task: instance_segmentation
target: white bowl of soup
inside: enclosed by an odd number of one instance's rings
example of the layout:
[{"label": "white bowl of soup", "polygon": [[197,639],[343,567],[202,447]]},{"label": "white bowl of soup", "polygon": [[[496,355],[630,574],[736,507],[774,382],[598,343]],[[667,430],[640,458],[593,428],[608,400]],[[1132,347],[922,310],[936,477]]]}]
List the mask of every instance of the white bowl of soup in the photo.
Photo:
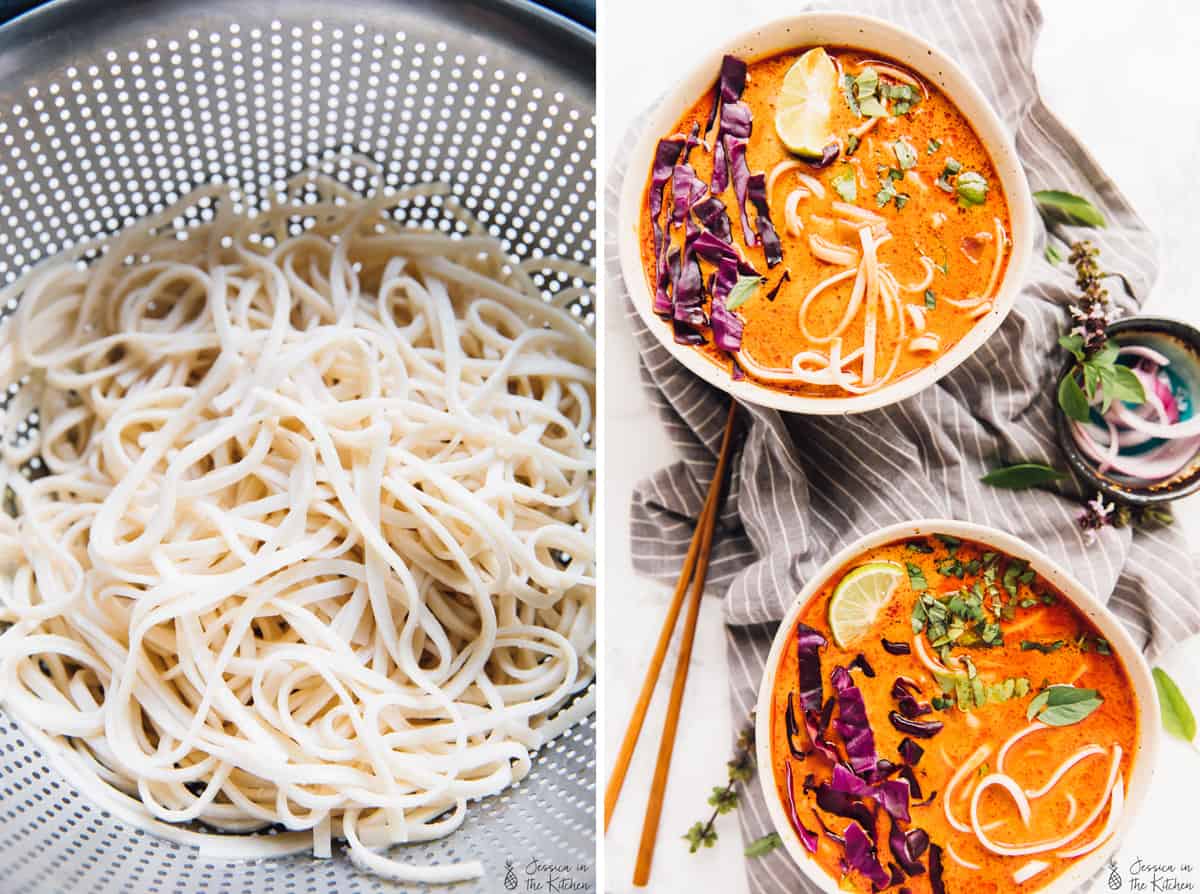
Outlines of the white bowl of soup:
[{"label": "white bowl of soup", "polygon": [[618,243],[622,273],[638,312],[663,345],[694,374],[741,399],[807,415],[859,412],[893,403],[926,388],[966,359],[991,337],[1011,309],[1031,254],[1035,221],[1029,189],[1008,131],[964,72],[936,48],[894,25],[869,17],[837,13],[810,13],[765,24],[706,54],[650,114],[630,160],[620,201]]},{"label": "white bowl of soup", "polygon": [[839,551],[812,577],[781,624],[766,665],[756,710],[757,772],[774,825],[793,860],[822,892],[907,888],[913,892],[1072,892],[1088,881],[1110,858],[1149,787],[1159,743],[1157,698],[1149,669],[1135,643],[1115,616],[1051,559],[1002,531],[959,521],[923,520],[889,526]]}]

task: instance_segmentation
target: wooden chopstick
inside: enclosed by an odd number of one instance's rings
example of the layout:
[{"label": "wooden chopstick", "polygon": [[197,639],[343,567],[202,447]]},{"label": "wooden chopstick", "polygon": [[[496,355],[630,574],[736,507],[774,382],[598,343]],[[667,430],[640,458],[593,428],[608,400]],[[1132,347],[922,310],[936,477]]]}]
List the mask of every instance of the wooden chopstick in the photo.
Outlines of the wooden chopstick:
[{"label": "wooden chopstick", "polygon": [[[630,762],[644,724],[645,717],[672,637],[688,586],[691,581],[700,551],[704,529],[711,528],[715,520],[719,492],[729,452],[731,425],[727,424],[716,468],[691,540],[674,594],[664,621],[634,709],[623,739],[605,791],[605,829],[606,833],[620,795]],[[735,404],[731,402],[730,420],[732,422]]]},{"label": "wooden chopstick", "polygon": [[[684,627],[682,641],[673,681],[640,841],[633,881],[637,887],[647,884],[654,851],[688,672],[701,600],[706,579],[721,491],[731,447],[737,404],[732,400],[717,464],[702,514],[693,537],[693,548],[699,542],[693,565],[692,592]],[[657,666],[651,668],[639,699],[640,715],[635,717],[637,729],[631,738],[628,730],[619,761],[623,758],[622,779],[644,718],[645,708],[662,664],[662,657],[656,649]],[[664,623],[664,634],[659,635],[664,656],[671,632]],[[676,592],[680,594],[687,587],[687,561]],[[673,604],[667,620],[672,629],[679,609]],[[610,793],[606,791],[606,823],[611,810],[609,805]],[[613,807],[620,789],[619,783],[611,796]]]}]

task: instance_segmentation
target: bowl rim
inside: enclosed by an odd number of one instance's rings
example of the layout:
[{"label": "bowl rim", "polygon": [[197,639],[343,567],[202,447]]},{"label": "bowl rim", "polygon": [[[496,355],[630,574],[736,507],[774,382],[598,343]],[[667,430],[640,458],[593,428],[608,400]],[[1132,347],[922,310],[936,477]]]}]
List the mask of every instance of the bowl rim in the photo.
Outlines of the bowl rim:
[{"label": "bowl rim", "polygon": [[[1058,441],[1070,467],[1089,485],[1110,498],[1130,506],[1143,507],[1167,503],[1186,497],[1200,490],[1200,466],[1193,469],[1191,473],[1172,484],[1160,487],[1149,485],[1124,485],[1098,473],[1093,462],[1084,455],[1075,442],[1065,410],[1055,403],[1055,425]],[[1167,317],[1135,315],[1118,320],[1107,326],[1107,332],[1113,335],[1142,332],[1156,332],[1174,336],[1187,343],[1200,363],[1200,329],[1182,320]],[[1068,358],[1055,381],[1056,387],[1069,374],[1075,362]],[[1194,463],[1200,452],[1199,448],[1190,462]]]},{"label": "bowl rim", "polygon": [[[953,59],[908,30],[873,16],[829,11],[814,11],[766,21],[729,39],[699,57],[701,61],[675,83],[647,115],[626,166],[619,200],[617,234],[618,260],[623,281],[644,324],[671,355],[699,378],[736,398],[765,407],[806,415],[840,415],[869,411],[901,401],[929,387],[970,357],[994,334],[1014,306],[1032,257],[1036,224],[1031,191],[1010,133],[973,81]],[[844,397],[817,397],[798,395],[765,387],[747,379],[735,382],[726,370],[690,346],[676,344],[661,319],[655,315],[641,259],[640,224],[646,177],[657,141],[699,95],[711,89],[722,55],[732,52],[758,58],[808,44],[826,42],[803,37],[809,32],[841,34],[841,44],[869,48],[897,59],[939,87],[965,115],[990,156],[1008,201],[1012,250],[992,308],[960,341],[929,365],[869,394]],[[885,40],[894,44],[888,52],[873,46]]]},{"label": "bowl rim", "polygon": [[1141,808],[1155,771],[1162,733],[1157,720],[1159,710],[1157,692],[1148,663],[1122,622],[1059,563],[1015,536],[997,528],[959,520],[926,518],[891,524],[855,540],[834,554],[812,575],[794,599],[773,638],[756,701],[755,746],[759,782],[772,825],[803,875],[826,894],[842,894],[836,882],[804,849],[788,819],[781,798],[777,795],[771,750],[771,702],[780,658],[800,613],[831,576],[854,557],[875,546],[910,537],[941,533],[979,542],[1030,562],[1030,567],[1060,590],[1102,633],[1127,670],[1139,705],[1138,737],[1132,772],[1126,784],[1125,810],[1110,841],[1083,858],[1044,888],[1036,889],[1039,894],[1071,894],[1090,879],[1118,849],[1130,823]]}]

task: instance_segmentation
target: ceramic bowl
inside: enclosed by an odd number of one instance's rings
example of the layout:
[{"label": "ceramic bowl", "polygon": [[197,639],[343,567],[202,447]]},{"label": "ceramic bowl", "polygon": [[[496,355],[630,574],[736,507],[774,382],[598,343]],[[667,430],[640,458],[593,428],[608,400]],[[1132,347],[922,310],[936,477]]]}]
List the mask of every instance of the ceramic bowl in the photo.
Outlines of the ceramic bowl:
[{"label": "ceramic bowl", "polygon": [[[781,622],[768,657],[756,707],[756,755],[758,768],[773,768],[771,745],[771,708],[777,668],[802,609],[840,568],[869,549],[897,540],[941,533],[984,544],[1010,556],[1027,560],[1031,568],[1060,591],[1096,628],[1125,666],[1140,709],[1139,737],[1122,817],[1114,835],[1106,844],[1077,861],[1070,869],[1040,889],[1031,880],[1029,890],[1038,894],[1069,894],[1078,890],[1102,868],[1119,847],[1130,822],[1139,814],[1155,768],[1161,738],[1158,698],[1149,666],[1121,621],[1067,571],[1049,557],[1002,530],[960,521],[927,519],[894,524],[853,542],[832,557],[813,575]],[[837,882],[808,853],[790,824],[772,772],[764,769],[757,773],[772,822],[790,856],[816,888],[827,894],[843,894]]]},{"label": "ceramic bowl", "polygon": [[[1200,487],[1200,451],[1181,469],[1169,478],[1149,484],[1112,471],[1100,472],[1097,463],[1081,451],[1072,434],[1070,420],[1058,407],[1056,425],[1059,442],[1071,467],[1086,484],[1109,497],[1127,505],[1142,506],[1168,502],[1196,492]],[[1200,399],[1200,329],[1173,319],[1149,317],[1131,317],[1115,322],[1108,327],[1108,335],[1119,344],[1139,344],[1155,349],[1171,360],[1170,367],[1186,386],[1193,399],[1192,413],[1196,412],[1195,402]],[[1068,364],[1060,381],[1070,369]]]},{"label": "ceramic bowl", "polygon": [[[969,357],[992,336],[1012,308],[1030,261],[1036,223],[1030,191],[1010,134],[979,90],[955,62],[919,37],[892,24],[867,16],[815,11],[766,23],[706,52],[695,54],[697,65],[667,92],[648,118],[630,157],[619,203],[617,241],[622,274],[637,311],[664,347],[695,375],[739,399],[793,413],[829,415],[863,412],[897,402],[926,389]],[[643,198],[657,142],[698,98],[712,89],[723,56],[729,52],[751,61],[795,48],[820,44],[865,48],[897,60],[940,89],[970,121],[992,159],[1010,208],[1012,251],[992,309],[960,341],[930,365],[868,394],[843,397],[805,397],[765,387],[748,379],[734,382],[728,372],[692,347],[676,344],[670,327],[652,312],[653,296],[643,268],[639,230],[643,209]]]}]

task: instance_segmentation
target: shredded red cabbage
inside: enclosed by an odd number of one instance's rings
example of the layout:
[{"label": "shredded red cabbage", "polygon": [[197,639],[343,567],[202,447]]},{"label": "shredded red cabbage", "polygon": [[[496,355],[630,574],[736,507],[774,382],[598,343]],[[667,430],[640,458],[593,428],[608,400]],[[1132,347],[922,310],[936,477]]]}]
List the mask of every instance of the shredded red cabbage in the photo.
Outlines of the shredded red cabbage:
[{"label": "shredded red cabbage", "polygon": [[946,894],[946,891],[943,880],[942,848],[934,843],[929,846],[930,855],[929,858],[929,871],[931,887],[933,894]]},{"label": "shredded red cabbage", "polygon": [[903,779],[888,779],[873,787],[870,794],[885,811],[895,819],[907,822],[911,819],[909,810],[910,790],[908,783]]},{"label": "shredded red cabbage", "polygon": [[816,798],[818,807],[825,812],[860,823],[874,838],[876,826],[875,816],[867,806],[855,797],[835,790],[830,783],[820,783],[816,789]]},{"label": "shredded red cabbage", "polygon": [[914,719],[924,714],[931,713],[933,709],[929,704],[918,702],[914,696],[921,693],[917,684],[908,678],[903,676],[896,679],[891,690],[892,697],[897,700],[899,711],[905,718]]},{"label": "shredded red cabbage", "polygon": [[891,711],[888,716],[893,726],[901,732],[914,737],[926,739],[931,738],[943,729],[944,724],[940,721],[921,721],[910,719],[895,711]]},{"label": "shredded red cabbage", "polygon": [[673,205],[670,222],[673,227],[683,223],[694,206],[706,196],[708,187],[695,173],[690,164],[679,164],[674,167],[671,182]]},{"label": "shredded red cabbage", "polygon": [[905,765],[899,768],[899,775],[908,782],[911,798],[918,802],[923,796],[921,787],[911,766]]},{"label": "shredded red cabbage", "polygon": [[816,751],[827,759],[836,764],[841,759],[833,744],[826,739],[824,735],[825,725],[821,723],[821,715],[816,711],[804,711],[804,725],[810,741]]},{"label": "shredded red cabbage", "polygon": [[770,212],[765,183],[765,174],[759,173],[751,176],[748,182],[748,197],[756,212],[756,227],[758,236],[762,244],[768,268],[772,268],[782,261],[782,245],[770,217]]},{"label": "shredded red cabbage", "polygon": [[723,145],[736,200],[744,240],[747,246],[756,246],[758,243],[756,235],[750,224],[747,208],[751,175],[746,158],[747,139],[726,135],[723,139]]},{"label": "shredded red cabbage", "polygon": [[868,678],[873,678],[877,675],[874,670],[863,653],[859,653],[851,661],[848,666],[849,670],[858,669]]},{"label": "shredded red cabbage", "polygon": [[710,195],[694,205],[692,209],[696,217],[705,229],[722,241],[729,242],[732,236],[730,219],[724,204],[719,198]]},{"label": "shredded red cabbage", "polygon": [[724,55],[719,76],[714,89],[714,96],[704,134],[706,139],[717,119],[719,108],[722,102],[735,102],[739,100],[745,88],[747,69],[746,63],[734,55]]},{"label": "shredded red cabbage", "polygon": [[789,693],[787,706],[785,714],[785,722],[788,746],[791,756],[797,760],[803,760],[807,757],[807,753],[797,748],[794,742],[794,738],[799,732],[799,724],[796,718],[794,706],[794,693]]},{"label": "shredded red cabbage", "polygon": [[657,144],[652,170],[648,199],[648,208],[652,221],[655,267],[657,272],[654,311],[661,315],[669,315],[671,311],[671,301],[666,289],[667,277],[667,242],[665,230],[660,219],[664,200],[665,186],[671,178],[675,164],[683,149],[683,139],[663,139]]},{"label": "shredded red cabbage", "polygon": [[881,638],[881,644],[884,650],[890,654],[895,655],[904,655],[911,654],[911,647],[907,642],[899,641],[891,641],[885,638]]},{"label": "shredded red cabbage", "polygon": [[797,810],[793,788],[793,780],[791,762],[787,761],[785,765],[785,778],[786,804],[789,821],[799,837],[805,849],[812,853],[817,853],[818,840],[816,833],[808,829],[801,822]]},{"label": "shredded red cabbage", "polygon": [[900,743],[898,747],[898,753],[909,767],[914,767],[920,762],[925,750],[909,737],[905,737]]},{"label": "shredded red cabbage", "polygon": [[798,673],[800,704],[803,710],[821,710],[823,699],[823,683],[819,651],[827,645],[827,639],[818,631],[802,623],[798,623],[796,630],[796,648],[798,660]]},{"label": "shredded red cabbage", "polygon": [[889,848],[893,856],[909,876],[915,876],[925,873],[925,867],[920,861],[920,857],[928,845],[929,841],[927,833],[920,829],[913,829],[906,835],[898,822],[892,822],[888,840]]},{"label": "shredded red cabbage", "polygon": [[872,840],[856,822],[850,822],[845,832],[845,858],[848,865],[868,879],[878,889],[885,889],[890,882],[890,876],[880,863]]},{"label": "shredded red cabbage", "polygon": [[831,679],[837,694],[839,714],[835,726],[845,745],[851,766],[857,774],[870,773],[875,767],[877,758],[874,737],[867,717],[865,705],[861,692],[854,684],[847,669],[840,666],[834,669]]}]

